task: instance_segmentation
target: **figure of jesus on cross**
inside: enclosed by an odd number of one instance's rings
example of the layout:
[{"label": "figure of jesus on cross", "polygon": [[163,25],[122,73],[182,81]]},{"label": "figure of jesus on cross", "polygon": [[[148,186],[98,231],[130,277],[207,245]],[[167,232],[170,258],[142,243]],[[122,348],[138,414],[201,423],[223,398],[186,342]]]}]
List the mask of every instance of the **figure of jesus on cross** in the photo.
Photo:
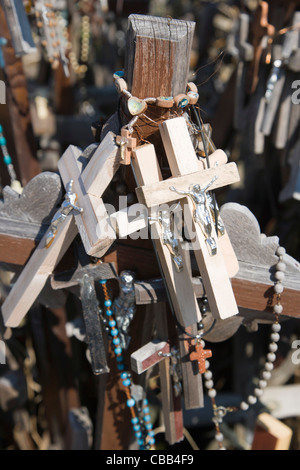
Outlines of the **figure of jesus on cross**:
[{"label": "figure of jesus on cross", "polygon": [[202,190],[199,184],[194,185],[191,190],[187,191],[178,190],[173,186],[170,187],[170,190],[179,194],[185,194],[191,198],[195,206],[194,214],[194,218],[195,222],[199,224],[203,232],[206,237],[206,243],[210,252],[211,256],[215,255],[217,252],[217,247],[215,239],[212,236],[212,229],[213,223],[211,213],[208,209],[206,205],[207,201],[206,192],[209,188],[214,182],[218,178],[215,176]]}]

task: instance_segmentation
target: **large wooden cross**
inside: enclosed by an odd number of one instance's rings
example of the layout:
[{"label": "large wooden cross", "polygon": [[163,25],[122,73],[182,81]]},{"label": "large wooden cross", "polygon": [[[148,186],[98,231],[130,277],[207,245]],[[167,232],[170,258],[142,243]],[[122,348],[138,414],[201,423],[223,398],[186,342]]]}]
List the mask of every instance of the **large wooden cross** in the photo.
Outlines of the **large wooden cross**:
[{"label": "large wooden cross", "polygon": [[60,173],[66,188],[71,179],[74,183],[74,189],[77,199],[77,205],[83,210],[75,215],[74,211],[60,223],[55,237],[50,246],[47,244],[48,234],[47,232],[30,258],[2,306],[2,312],[5,325],[9,327],[17,327],[37,298],[49,277],[79,232],[87,254],[99,258],[104,255],[114,240],[113,234],[100,231],[104,220],[108,217],[101,196],[110,182],[120,163],[120,155],[119,148],[115,143],[113,134],[109,133],[99,146],[90,159],[85,158],[81,150],[71,145],[61,158],[59,164]]}]

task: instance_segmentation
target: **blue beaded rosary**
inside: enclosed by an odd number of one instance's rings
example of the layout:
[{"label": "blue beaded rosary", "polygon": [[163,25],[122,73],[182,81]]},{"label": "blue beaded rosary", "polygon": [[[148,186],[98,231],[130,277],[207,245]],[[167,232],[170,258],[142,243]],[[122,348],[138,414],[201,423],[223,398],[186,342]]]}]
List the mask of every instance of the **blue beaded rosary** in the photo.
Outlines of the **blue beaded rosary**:
[{"label": "blue beaded rosary", "polygon": [[13,166],[11,157],[9,154],[7,147],[7,143],[6,139],[3,134],[3,127],[4,126],[0,125],[0,145],[3,156],[3,160],[7,168],[11,181],[11,187],[20,193],[22,190],[21,184],[20,183],[17,179],[15,171]]},{"label": "blue beaded rosary", "polygon": [[120,345],[121,341],[119,337],[119,331],[116,327],[116,322],[113,317],[112,306],[112,301],[110,300],[107,288],[107,280],[101,280],[100,283],[103,289],[105,311],[108,323],[110,336],[111,336],[117,363],[117,368],[120,374],[127,398],[126,404],[131,413],[131,421],[133,428],[140,450],[153,450],[155,443],[155,435],[151,421],[150,411],[147,398],[143,400],[143,404],[141,408],[138,407],[136,401],[131,394],[131,374],[126,369],[124,362],[122,347]]}]

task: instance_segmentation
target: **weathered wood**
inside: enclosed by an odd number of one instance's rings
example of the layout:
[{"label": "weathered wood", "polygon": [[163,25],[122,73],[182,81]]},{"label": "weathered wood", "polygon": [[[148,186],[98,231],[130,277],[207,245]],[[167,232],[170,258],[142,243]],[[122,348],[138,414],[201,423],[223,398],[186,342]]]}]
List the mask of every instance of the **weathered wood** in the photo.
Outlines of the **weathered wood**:
[{"label": "weathered wood", "polygon": [[127,42],[130,46],[127,50],[125,67],[126,71],[126,78],[129,89],[133,95],[140,98],[164,96],[174,96],[185,92],[186,88],[189,69],[189,61],[187,60],[190,55],[195,26],[193,22],[139,15],[130,15],[128,19],[129,23],[127,35]]},{"label": "weathered wood", "polygon": [[[238,305],[250,309],[269,312],[275,300],[273,285],[274,287],[274,281],[275,267],[278,261],[278,257],[276,251],[279,245],[279,241],[278,237],[267,237],[261,233],[260,227],[255,217],[247,207],[232,203],[228,203],[223,206],[221,210],[221,214],[228,231],[231,240],[239,261],[240,270],[232,281],[234,291]],[[285,287],[282,297],[283,313],[284,316],[298,317],[299,314],[295,306],[299,304],[300,300],[300,285],[299,278],[300,266],[298,262],[287,254],[285,254],[283,259],[287,266],[284,283]]]},{"label": "weathered wood", "polygon": [[[165,431],[165,438],[170,445],[180,442],[183,438],[183,426],[182,399],[181,394],[175,394],[174,379],[171,374],[170,358],[165,358],[165,360],[159,362],[159,370],[161,391],[162,409],[164,419]],[[160,308],[156,308],[155,313],[157,333],[162,340],[167,340],[171,351],[173,347],[178,348],[178,341],[176,337],[176,331],[174,323],[169,310],[166,304],[160,304]],[[195,380],[191,380],[190,385],[194,387],[194,391],[197,396],[197,402],[199,406],[199,398],[202,384],[201,381],[198,387],[196,387],[197,384]],[[184,382],[185,389],[189,387],[189,383],[185,377]],[[186,369],[186,367],[179,363],[179,367]]]},{"label": "weathered wood", "polygon": [[49,250],[45,249],[46,233],[43,238],[23,270],[2,306],[2,312],[4,321],[6,326],[17,327],[35,301],[45,285],[48,278],[74,239],[77,233],[77,229],[73,218],[70,216],[60,228],[59,232],[56,237]]},{"label": "weathered wood", "polygon": [[[63,195],[61,180],[58,174],[47,172],[43,172],[31,179],[23,189],[21,194],[16,193],[13,189],[8,186],[3,189],[3,201],[0,201],[0,233],[13,234],[16,236],[21,236],[23,230],[24,237],[27,237],[26,229],[22,229],[22,222],[38,226],[42,224],[47,225],[55,213]],[[20,226],[17,231],[17,224],[15,224],[15,231],[13,232],[7,227],[10,223],[17,222]],[[28,238],[32,238],[32,234],[28,233]]]}]

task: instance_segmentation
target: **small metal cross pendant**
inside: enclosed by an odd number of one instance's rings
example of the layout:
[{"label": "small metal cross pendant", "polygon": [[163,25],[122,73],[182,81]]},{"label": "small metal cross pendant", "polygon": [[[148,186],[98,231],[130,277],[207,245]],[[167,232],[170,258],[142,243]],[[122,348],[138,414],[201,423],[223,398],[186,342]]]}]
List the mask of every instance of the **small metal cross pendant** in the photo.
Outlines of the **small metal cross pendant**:
[{"label": "small metal cross pendant", "polygon": [[204,350],[201,342],[197,342],[195,346],[195,350],[190,353],[190,360],[193,361],[197,361],[198,363],[199,374],[204,374],[206,371],[205,363],[206,359],[212,357],[212,351],[210,350]]}]

